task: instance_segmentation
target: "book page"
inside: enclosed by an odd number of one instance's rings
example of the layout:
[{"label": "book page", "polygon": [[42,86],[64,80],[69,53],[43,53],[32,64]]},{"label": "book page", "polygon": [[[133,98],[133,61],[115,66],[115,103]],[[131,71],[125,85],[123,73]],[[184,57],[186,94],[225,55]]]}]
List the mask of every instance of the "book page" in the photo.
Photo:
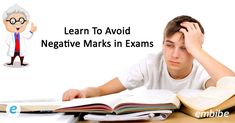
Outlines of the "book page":
[{"label": "book page", "polygon": [[118,102],[115,107],[119,105],[119,104],[128,103],[145,104],[167,104],[171,103],[175,105],[178,109],[180,106],[180,101],[177,99],[176,94],[173,93],[173,92],[166,90],[161,90],[153,89],[151,90],[145,90],[138,93],[131,94],[126,98]]},{"label": "book page", "polygon": [[[180,107],[180,102],[174,93],[170,91],[164,90],[144,90],[146,91],[142,91],[139,93],[121,93],[113,94],[105,96],[89,98],[82,98],[76,99],[66,102],[55,111],[61,112],[65,111],[70,112],[74,112],[78,111],[87,112],[107,113],[115,110],[115,113],[128,112],[126,111],[128,108],[119,111],[121,112],[116,112],[116,107],[120,104],[129,107],[131,106],[135,108],[135,107],[139,107],[138,108],[130,110],[128,110],[129,111],[133,111],[133,112],[137,111],[152,110],[159,110],[163,107],[167,107],[162,109],[175,109]],[[135,103],[134,105],[132,104]]]},{"label": "book page", "polygon": [[122,93],[118,93],[116,94],[112,94],[104,96],[97,97],[87,98],[80,98],[74,99],[70,101],[64,102],[63,105],[58,108],[59,109],[71,107],[75,107],[89,105],[101,104],[109,106],[111,108],[113,108],[116,103],[120,100],[126,97],[126,94]]},{"label": "book page", "polygon": [[231,89],[235,89],[235,77],[224,77],[219,80],[218,81],[216,85],[218,87]]},{"label": "book page", "polygon": [[133,113],[123,114],[119,115],[107,114],[88,114],[84,116],[85,121],[86,120],[101,121],[127,121],[132,120],[130,121],[137,120],[164,120],[173,112],[170,110],[159,110],[155,111],[148,111]]},{"label": "book page", "polygon": [[232,90],[224,88],[212,87],[210,87],[204,90],[188,90],[190,89],[180,91],[177,96],[185,105],[190,107],[196,110],[200,111],[204,111],[208,109],[212,108],[219,105],[231,97],[235,94],[235,90]]},{"label": "book page", "polygon": [[126,98],[120,101],[117,105],[123,103],[138,103],[142,104],[140,103],[147,104],[158,104],[173,103],[177,106],[179,106],[179,102],[177,101],[178,99],[176,98],[176,94],[173,93],[173,92],[166,90],[161,90],[154,89],[150,90],[145,90],[138,93],[132,94],[131,94]]}]

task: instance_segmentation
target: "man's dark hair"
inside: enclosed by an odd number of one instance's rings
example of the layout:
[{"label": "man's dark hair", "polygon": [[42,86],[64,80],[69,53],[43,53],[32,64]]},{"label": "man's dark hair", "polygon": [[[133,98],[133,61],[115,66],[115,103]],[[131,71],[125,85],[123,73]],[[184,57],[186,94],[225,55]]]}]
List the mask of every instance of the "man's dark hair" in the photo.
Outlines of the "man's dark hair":
[{"label": "man's dark hair", "polygon": [[173,19],[169,22],[168,23],[165,28],[164,33],[164,40],[166,36],[167,37],[170,37],[180,30],[181,28],[185,28],[187,30],[186,28],[181,26],[180,24],[183,22],[193,22],[198,23],[199,26],[202,33],[204,34],[204,30],[202,26],[199,21],[189,16],[185,15],[180,15],[182,16],[178,16]]}]

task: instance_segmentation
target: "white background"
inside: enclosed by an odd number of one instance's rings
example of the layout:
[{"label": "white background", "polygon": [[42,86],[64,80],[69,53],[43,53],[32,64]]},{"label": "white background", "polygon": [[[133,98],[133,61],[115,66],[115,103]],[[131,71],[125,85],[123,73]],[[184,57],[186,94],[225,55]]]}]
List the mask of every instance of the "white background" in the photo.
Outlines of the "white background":
[{"label": "white background", "polygon": [[[70,88],[83,88],[89,86],[97,86],[102,84],[116,76],[126,71],[127,69],[150,53],[158,53],[161,49],[163,33],[164,28],[168,21],[179,15],[189,15],[199,20],[205,28],[205,42],[203,47],[207,52],[233,70],[235,70],[235,60],[234,56],[235,50],[235,42],[234,35],[235,23],[234,13],[235,9],[232,0],[215,0],[211,1],[199,0],[195,1],[185,0],[144,0],[140,1],[136,0],[46,0],[0,0],[0,15],[11,6],[17,3],[28,11],[31,17],[29,22],[34,22],[39,28],[29,43],[28,54],[24,60],[31,65],[23,68],[13,68],[5,67],[3,64],[10,62],[10,57],[6,56],[7,50],[7,46],[4,41],[9,34],[1,21],[0,26],[0,100],[6,100],[44,98],[55,98],[60,99],[64,91]],[[41,40],[44,39],[62,41],[66,39],[84,39],[84,38],[97,40],[102,38],[107,39],[125,39],[154,41],[154,47],[152,48],[68,48],[55,49],[51,48],[41,48]],[[94,26],[102,28],[108,27],[119,28],[131,26],[131,35],[95,36],[91,34],[87,36],[79,35],[68,36],[64,35],[64,27],[73,28],[90,28]],[[17,57],[16,61],[20,60]],[[29,30],[29,25],[27,31]]]}]

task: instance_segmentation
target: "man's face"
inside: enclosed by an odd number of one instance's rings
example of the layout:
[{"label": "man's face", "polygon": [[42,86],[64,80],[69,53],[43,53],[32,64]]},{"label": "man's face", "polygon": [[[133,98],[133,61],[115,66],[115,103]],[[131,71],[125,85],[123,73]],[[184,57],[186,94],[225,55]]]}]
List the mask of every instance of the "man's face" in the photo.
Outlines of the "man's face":
[{"label": "man's face", "polygon": [[20,13],[14,13],[12,14],[5,20],[4,21],[5,26],[8,31],[14,33],[14,32],[19,33],[23,32],[25,30],[28,23],[28,19],[27,21],[26,18],[24,14]]},{"label": "man's face", "polygon": [[163,54],[166,61],[166,62],[168,69],[173,70],[188,70],[186,69],[191,68],[193,59],[194,59],[191,54],[188,53],[185,47],[184,42],[184,37],[182,33],[178,32],[176,33],[170,37],[166,37],[163,43]]}]

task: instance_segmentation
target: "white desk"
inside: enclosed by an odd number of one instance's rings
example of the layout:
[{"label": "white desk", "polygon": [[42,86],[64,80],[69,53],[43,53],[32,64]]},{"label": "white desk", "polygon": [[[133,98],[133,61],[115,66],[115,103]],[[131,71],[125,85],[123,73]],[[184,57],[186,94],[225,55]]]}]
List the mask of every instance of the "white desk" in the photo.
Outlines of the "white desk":
[{"label": "white desk", "polygon": [[[43,114],[22,114],[18,117],[10,117],[5,113],[0,113],[0,123],[43,123],[109,123],[107,122],[89,121],[78,121],[78,118],[73,115],[65,115],[62,113]],[[235,113],[234,111],[228,116],[230,117],[219,117],[213,118],[197,119],[187,115],[181,112],[175,112],[165,120],[163,121],[138,121],[138,123],[234,123],[235,119]],[[134,122],[129,121],[127,122],[123,121],[121,122],[111,122],[114,123],[134,123],[137,121],[132,121]]]},{"label": "white desk", "polygon": [[76,123],[77,121],[77,117],[74,117],[74,115],[65,115],[62,113],[41,113],[43,114],[36,113],[38,114],[32,113],[33,114],[27,113],[22,113],[18,116],[17,117],[9,116],[8,114],[4,113],[0,113],[0,123]]},{"label": "white desk", "polygon": [[[213,118],[197,119],[192,117],[185,114],[181,112],[175,112],[169,116],[166,120],[162,121],[138,121],[137,123],[234,123],[235,121],[235,112],[230,112],[232,113],[228,116],[230,117],[219,117]],[[90,121],[80,121],[76,123],[108,123],[110,122],[106,122]],[[137,122],[135,121],[125,121],[121,122],[111,122],[114,123],[135,123]]]}]

